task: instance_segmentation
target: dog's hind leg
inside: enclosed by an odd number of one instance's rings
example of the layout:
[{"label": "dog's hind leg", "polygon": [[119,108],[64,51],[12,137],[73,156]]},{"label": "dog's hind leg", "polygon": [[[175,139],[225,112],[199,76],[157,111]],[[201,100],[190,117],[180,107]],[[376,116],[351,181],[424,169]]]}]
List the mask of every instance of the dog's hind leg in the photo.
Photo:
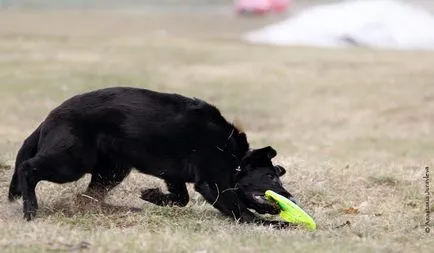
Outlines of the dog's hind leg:
[{"label": "dog's hind leg", "polygon": [[141,191],[142,195],[141,196],[142,199],[151,203],[161,206],[167,206],[165,205],[174,206],[172,205],[183,207],[187,205],[189,201],[189,197],[185,182],[182,180],[171,178],[169,179],[165,179],[166,184],[169,192],[168,194],[163,193],[160,188],[156,188],[146,189]]},{"label": "dog's hind leg", "polygon": [[35,175],[36,166],[35,159],[31,159],[22,163],[17,169],[17,179],[21,192],[23,196],[23,206],[24,218],[29,221],[36,215],[36,211],[38,207],[35,191],[36,186],[39,180]]},{"label": "dog's hind leg", "polygon": [[35,190],[37,183],[42,180],[58,183],[65,183],[75,181],[84,175],[84,170],[79,162],[75,161],[67,152],[61,152],[54,155],[38,154],[34,157],[21,163],[17,170],[17,177],[20,189],[23,196],[23,206],[24,218],[29,221],[35,216],[38,205]]}]

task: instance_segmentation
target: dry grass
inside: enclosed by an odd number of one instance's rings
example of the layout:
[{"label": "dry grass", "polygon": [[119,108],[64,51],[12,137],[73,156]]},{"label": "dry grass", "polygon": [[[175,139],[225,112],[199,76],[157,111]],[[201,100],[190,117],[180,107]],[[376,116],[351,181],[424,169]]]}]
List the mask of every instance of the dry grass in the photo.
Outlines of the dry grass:
[{"label": "dry grass", "polygon": [[[6,193],[12,170],[6,166],[0,166],[0,187],[3,197],[0,201],[0,247],[2,252],[41,252],[64,251],[103,252],[347,252],[432,252],[434,245],[431,234],[424,234],[424,165],[433,165],[434,125],[434,57],[433,53],[357,50],[322,50],[303,48],[280,48],[246,45],[233,40],[237,33],[254,25],[231,17],[221,18],[201,16],[154,15],[138,12],[25,12],[9,11],[0,13],[0,22],[11,26],[0,26],[0,159],[6,164],[11,164],[21,143],[53,107],[77,92],[119,84],[132,85],[200,97],[216,104],[229,119],[240,119],[244,124],[252,145],[257,147],[270,144],[279,151],[277,161],[285,166],[288,172],[284,179],[286,186],[316,218],[319,228],[314,234],[303,230],[276,231],[269,228],[235,224],[223,218],[190,188],[192,200],[186,208],[161,208],[144,203],[138,199],[139,188],[160,185],[161,181],[134,173],[114,191],[107,202],[115,205],[144,208],[138,214],[115,208],[80,208],[74,204],[75,195],[85,189],[88,177],[72,184],[58,185],[43,182],[37,188],[41,209],[37,219],[29,223],[23,222],[20,203],[7,204]],[[344,208],[359,207],[359,214],[345,214]],[[349,221],[350,225],[338,226]]]}]

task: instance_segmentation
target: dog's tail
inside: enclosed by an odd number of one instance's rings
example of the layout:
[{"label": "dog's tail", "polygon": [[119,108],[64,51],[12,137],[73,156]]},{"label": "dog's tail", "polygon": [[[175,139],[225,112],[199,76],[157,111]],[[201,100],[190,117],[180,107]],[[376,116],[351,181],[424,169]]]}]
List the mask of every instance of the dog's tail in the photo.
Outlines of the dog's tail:
[{"label": "dog's tail", "polygon": [[37,152],[37,148],[40,134],[41,126],[39,126],[24,142],[17,155],[15,165],[15,170],[10,184],[8,197],[9,201],[13,201],[20,198],[23,195],[19,187],[17,174],[17,170],[21,163],[35,156]]}]

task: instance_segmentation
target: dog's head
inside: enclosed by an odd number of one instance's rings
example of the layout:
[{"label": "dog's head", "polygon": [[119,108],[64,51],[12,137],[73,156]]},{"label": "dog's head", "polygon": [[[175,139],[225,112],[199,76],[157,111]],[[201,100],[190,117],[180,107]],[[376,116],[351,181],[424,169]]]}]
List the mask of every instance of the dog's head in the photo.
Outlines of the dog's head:
[{"label": "dog's head", "polygon": [[238,189],[238,193],[243,202],[247,205],[248,208],[252,209],[261,214],[267,213],[272,214],[277,214],[279,211],[275,205],[266,200],[265,195],[265,190],[271,190],[287,198],[296,203],[296,201],[290,193],[286,190],[283,187],[280,177],[284,175],[287,171],[281,166],[273,165],[271,159],[275,157],[277,153],[273,148],[268,146],[264,148],[249,151],[247,155],[242,159],[239,170],[236,176],[237,185]]}]

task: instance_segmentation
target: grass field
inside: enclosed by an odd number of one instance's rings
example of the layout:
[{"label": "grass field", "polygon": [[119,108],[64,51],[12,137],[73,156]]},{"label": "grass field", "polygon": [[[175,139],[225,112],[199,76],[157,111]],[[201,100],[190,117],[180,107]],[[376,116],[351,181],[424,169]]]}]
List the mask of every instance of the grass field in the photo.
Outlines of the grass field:
[{"label": "grass field", "polygon": [[[238,33],[264,22],[217,16],[164,14],[157,15],[135,11],[124,12],[106,11],[27,11],[7,10],[0,13],[0,129],[0,252],[412,252],[432,252],[434,248],[433,232],[425,234],[425,165],[433,165],[434,135],[434,53],[418,52],[374,51],[361,49],[327,50],[304,48],[279,48],[241,44],[235,38]],[[144,208],[142,212],[132,214],[125,209],[75,205],[76,195],[85,189],[89,176],[71,184],[59,185],[43,182],[37,188],[40,207],[37,219],[29,223],[22,221],[21,203],[8,203],[6,199],[14,158],[23,140],[43,120],[47,113],[65,99],[80,92],[115,85],[128,85],[178,93],[205,99],[219,107],[227,119],[242,121],[252,146],[272,145],[279,151],[275,161],[288,168],[283,183],[317,219],[318,231],[313,233],[300,229],[280,231],[251,225],[238,225],[224,218],[190,188],[191,200],[187,208],[161,208],[142,202],[139,198],[140,188],[162,185],[160,180],[134,173],[111,193],[107,203],[119,206]],[[349,214],[344,211],[352,206],[358,213]]]}]

